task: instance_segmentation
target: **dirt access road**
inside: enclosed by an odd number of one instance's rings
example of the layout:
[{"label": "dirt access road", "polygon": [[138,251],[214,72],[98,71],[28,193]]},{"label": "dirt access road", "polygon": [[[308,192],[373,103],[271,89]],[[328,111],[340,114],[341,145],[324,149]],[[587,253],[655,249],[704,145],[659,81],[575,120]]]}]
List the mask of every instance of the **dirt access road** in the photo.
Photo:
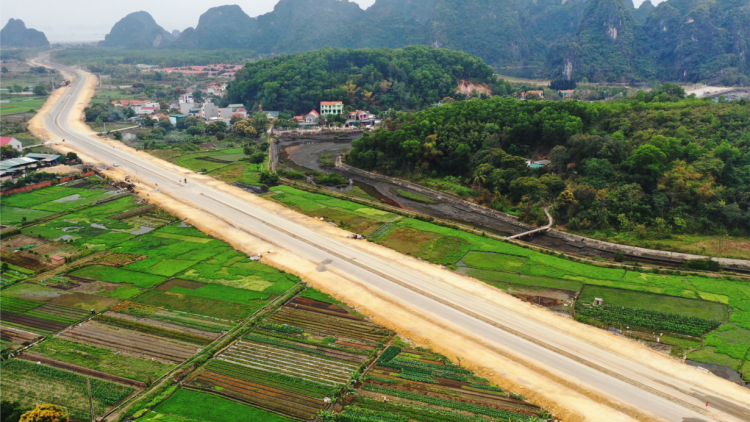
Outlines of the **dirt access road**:
[{"label": "dirt access road", "polygon": [[266,263],[299,275],[315,286],[355,306],[378,322],[452,357],[461,356],[463,363],[504,387],[518,390],[567,421],[663,421],[686,422],[713,421],[737,422],[750,420],[750,390],[687,366],[630,341],[549,313],[479,282],[367,242],[345,239],[345,232],[205,176],[201,176],[115,142],[91,137],[81,121],[81,112],[93,92],[93,76],[81,71],[54,65],[59,69],[75,75],[73,84],[54,97],[38,116],[45,127],[32,126],[32,130],[48,132],[67,141],[56,146],[62,150],[73,148],[86,162],[120,164],[109,173],[114,179],[128,175],[137,180],[138,193],[247,252],[276,251],[263,257]]}]

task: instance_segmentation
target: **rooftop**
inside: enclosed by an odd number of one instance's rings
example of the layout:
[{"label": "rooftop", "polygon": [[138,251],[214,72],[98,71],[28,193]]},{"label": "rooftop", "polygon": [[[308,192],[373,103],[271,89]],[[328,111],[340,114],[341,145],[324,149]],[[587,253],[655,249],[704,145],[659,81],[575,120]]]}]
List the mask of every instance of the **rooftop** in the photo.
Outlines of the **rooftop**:
[{"label": "rooftop", "polygon": [[0,137],[0,146],[3,146],[8,144],[13,140],[16,138],[10,137]]}]

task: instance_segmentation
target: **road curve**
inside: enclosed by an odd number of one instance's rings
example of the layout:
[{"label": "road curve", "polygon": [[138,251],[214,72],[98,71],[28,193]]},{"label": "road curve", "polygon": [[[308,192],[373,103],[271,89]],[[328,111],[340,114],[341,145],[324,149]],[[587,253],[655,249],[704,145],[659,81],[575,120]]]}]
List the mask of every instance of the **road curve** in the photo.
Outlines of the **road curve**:
[{"label": "road curve", "polygon": [[[87,73],[48,62],[42,59],[42,63],[75,74],[76,78],[44,119],[45,126],[52,134],[66,141],[66,145],[111,164],[117,162],[122,170],[176,198],[185,203],[228,221],[238,228],[286,249],[312,262],[330,262],[327,266],[330,271],[390,293],[409,303],[411,308],[425,315],[437,315],[471,332],[541,365],[554,369],[582,388],[598,392],[625,406],[634,408],[659,420],[679,422],[721,421],[737,422],[750,420],[750,408],[746,397],[740,399],[696,385],[691,385],[681,379],[564,333],[560,330],[491,303],[482,297],[444,282],[438,277],[419,272],[398,262],[389,261],[277,214],[257,205],[213,189],[199,181],[190,181],[187,186],[178,182],[191,172],[177,167],[163,168],[128,151],[113,148],[86,134],[76,131],[70,124],[75,106],[84,100],[83,89],[89,77]],[[711,401],[712,407],[705,411],[705,401]],[[603,422],[587,416],[587,420]]]}]

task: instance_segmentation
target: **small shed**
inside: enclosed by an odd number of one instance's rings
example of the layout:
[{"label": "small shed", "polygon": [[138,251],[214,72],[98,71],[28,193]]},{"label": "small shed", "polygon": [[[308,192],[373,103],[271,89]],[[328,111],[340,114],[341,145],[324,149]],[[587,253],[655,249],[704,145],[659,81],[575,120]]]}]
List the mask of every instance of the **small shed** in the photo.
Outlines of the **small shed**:
[{"label": "small shed", "polygon": [[56,266],[65,264],[67,258],[56,255],[51,257],[51,263]]},{"label": "small shed", "polygon": [[594,305],[597,306],[602,306],[604,304],[604,300],[601,298],[595,298],[594,301]]}]

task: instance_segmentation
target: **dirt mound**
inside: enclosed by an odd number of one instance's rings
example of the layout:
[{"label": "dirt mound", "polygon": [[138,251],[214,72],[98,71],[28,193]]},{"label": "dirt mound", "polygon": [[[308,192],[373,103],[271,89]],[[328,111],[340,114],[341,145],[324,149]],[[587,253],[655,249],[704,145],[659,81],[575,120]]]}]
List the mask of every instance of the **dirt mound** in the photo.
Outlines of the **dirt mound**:
[{"label": "dirt mound", "polygon": [[476,92],[478,94],[485,94],[489,96],[493,95],[492,94],[491,89],[487,84],[476,84],[467,80],[461,80],[457,88],[456,93],[467,95],[472,95]]}]

